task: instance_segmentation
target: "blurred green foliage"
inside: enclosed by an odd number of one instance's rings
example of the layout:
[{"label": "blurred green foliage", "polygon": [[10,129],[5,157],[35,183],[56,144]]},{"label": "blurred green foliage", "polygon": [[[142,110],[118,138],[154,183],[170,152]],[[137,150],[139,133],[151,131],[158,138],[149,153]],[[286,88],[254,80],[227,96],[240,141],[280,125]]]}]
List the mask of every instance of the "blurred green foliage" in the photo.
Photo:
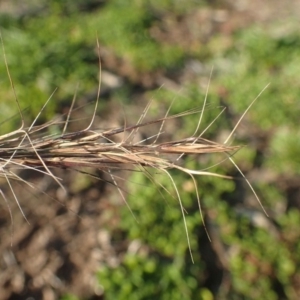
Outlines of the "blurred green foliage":
[{"label": "blurred green foliage", "polygon": [[[205,78],[208,79],[211,66],[215,68],[207,101],[212,105],[205,111],[201,128],[205,128],[220,111],[220,88],[225,89],[224,103],[230,107],[231,113],[240,115],[267,84],[272,83],[248,114],[247,121],[256,130],[247,129],[250,135],[255,132],[269,133],[268,149],[264,152],[259,167],[257,163],[258,150],[252,136],[243,137],[243,143],[250,143],[249,148],[241,150],[236,157],[237,162],[246,174],[254,168],[266,170],[279,180],[281,176],[298,176],[300,171],[299,100],[300,83],[298,79],[300,60],[300,36],[297,26],[292,22],[286,31],[279,30],[282,24],[270,23],[267,28],[252,26],[234,33],[229,43],[223,43],[223,35],[213,34],[199,49],[156,40],[151,34],[152,26],[162,26],[165,19],[183,18],[206,5],[204,1],[127,1],[113,0],[102,3],[97,9],[89,9],[89,5],[95,5],[96,1],[41,1],[43,9],[41,14],[19,18],[0,13],[0,24],[10,72],[22,107],[31,106],[27,115],[32,119],[55,88],[60,87],[47,109],[48,119],[63,100],[71,99],[78,81],[80,85],[79,93],[96,88],[98,77],[97,55],[95,48],[97,35],[101,44],[117,56],[127,61],[133,68],[143,72],[153,72],[159,70],[179,72],[189,59],[206,61],[200,61],[205,67]],[[258,205],[254,208],[246,208],[243,198],[251,194],[240,181],[228,181],[216,178],[202,177],[197,179],[201,202],[205,212],[209,214],[208,229],[213,232],[212,238],[221,245],[223,259],[229,282],[226,288],[207,287],[207,277],[215,275],[202,247],[209,243],[201,222],[195,191],[191,177],[175,171],[172,176],[180,192],[182,202],[187,212],[186,219],[193,256],[195,263],[191,261],[181,211],[172,182],[166,174],[152,174],[152,181],[139,173],[133,174],[131,180],[139,184],[130,184],[130,194],[127,200],[138,222],[138,224],[125,206],[121,208],[119,228],[128,241],[139,242],[140,248],[134,253],[126,252],[121,263],[116,269],[108,265],[99,270],[98,279],[104,290],[106,299],[214,299],[213,293],[219,299],[295,299],[297,274],[300,267],[299,210],[288,205],[287,195],[276,182],[256,184],[260,195],[272,218],[267,221]],[[170,113],[178,113],[196,106],[201,107],[206,92],[195,82],[182,83],[183,92],[178,95],[164,89],[149,91],[147,95],[165,108],[175,99]],[[0,85],[1,119],[17,113],[13,95],[7,76],[1,76]],[[225,115],[217,120],[208,130],[204,136],[214,139],[221,133],[232,128]],[[183,119],[177,133],[180,137],[192,135],[199,118],[199,113]],[[192,160],[186,162],[189,168],[203,169],[221,161],[226,157],[209,157],[201,161]],[[228,161],[211,169],[222,174],[239,175]],[[7,121],[0,129],[5,131],[12,130],[16,123]],[[0,73],[5,74],[5,64],[0,63]],[[115,94],[122,97],[129,94],[128,90],[122,94]],[[256,222],[258,215],[265,223]],[[130,99],[123,99],[131,107]],[[209,245],[209,251],[218,251]],[[73,299],[71,295],[62,299]],[[167,194],[163,187],[172,192]],[[159,111],[154,102],[154,110]]]}]

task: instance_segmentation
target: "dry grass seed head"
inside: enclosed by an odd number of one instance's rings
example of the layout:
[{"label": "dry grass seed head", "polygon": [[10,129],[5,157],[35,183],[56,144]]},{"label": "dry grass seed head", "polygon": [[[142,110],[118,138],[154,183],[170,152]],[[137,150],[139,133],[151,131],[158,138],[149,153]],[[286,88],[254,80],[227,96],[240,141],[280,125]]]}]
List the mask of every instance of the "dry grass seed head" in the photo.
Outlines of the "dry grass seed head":
[{"label": "dry grass seed head", "polygon": [[[31,169],[51,177],[57,184],[63,188],[62,181],[51,172],[50,168],[59,168],[64,169],[90,167],[101,170],[109,174],[113,183],[117,188],[123,200],[133,215],[132,211],[112,172],[116,169],[128,168],[132,170],[136,168],[144,173],[152,183],[164,188],[146,169],[152,168],[166,174],[169,178],[174,189],[181,210],[190,254],[193,259],[188,231],[185,216],[185,210],[177,186],[170,173],[170,169],[176,169],[185,173],[191,177],[194,185],[201,218],[209,239],[209,235],[204,221],[199,194],[196,182],[195,175],[212,176],[223,178],[231,178],[231,177],[203,170],[193,170],[180,166],[179,160],[183,155],[198,154],[223,153],[233,164],[246,181],[265,213],[266,212],[250,183],[232,159],[231,154],[237,151],[241,147],[226,145],[249,109],[264,90],[253,100],[223,144],[216,143],[205,139],[202,136],[221,114],[223,111],[199,134],[208,94],[208,87],[207,89],[202,109],[194,109],[174,115],[169,116],[170,107],[163,118],[159,118],[151,121],[143,121],[150,107],[151,101],[146,107],[135,125],[127,125],[125,122],[123,127],[102,131],[92,130],[100,97],[101,63],[99,54],[99,82],[96,103],[90,123],[86,128],[80,131],[68,133],[67,129],[76,98],[75,94],[65,121],[61,134],[57,136],[48,136],[36,137],[38,133],[58,123],[54,121],[39,126],[35,125],[37,120],[51,98],[52,94],[29,127],[25,128],[24,120],[7,63],[2,37],[0,35],[6,68],[20,116],[21,122],[20,128],[0,137],[0,159],[2,163],[0,169],[0,175],[4,177],[23,216],[27,220],[11,184],[9,180],[17,180],[26,183],[30,188],[34,187],[22,179],[10,170],[14,166]],[[199,120],[193,135],[185,139],[159,143],[158,138],[162,135],[165,122],[173,119],[191,115],[199,112]],[[158,134],[142,141],[134,142],[138,129],[160,123]],[[112,142],[115,135],[127,133],[127,137],[119,143]],[[8,200],[1,190],[1,195],[8,207],[13,225],[13,218]],[[97,39],[97,47],[99,52],[99,43]]]}]

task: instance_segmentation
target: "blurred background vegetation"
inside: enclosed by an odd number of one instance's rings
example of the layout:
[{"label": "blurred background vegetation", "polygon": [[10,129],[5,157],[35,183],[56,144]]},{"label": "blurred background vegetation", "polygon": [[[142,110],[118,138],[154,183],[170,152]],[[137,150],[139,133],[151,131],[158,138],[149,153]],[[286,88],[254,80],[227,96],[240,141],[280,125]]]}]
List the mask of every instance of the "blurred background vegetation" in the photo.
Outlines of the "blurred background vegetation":
[{"label": "blurred background vegetation", "polygon": [[[98,292],[75,293],[73,289],[52,290],[52,294],[65,299],[298,299],[300,295],[300,132],[299,127],[300,97],[300,52],[299,11],[296,0],[284,5],[279,1],[261,1],[133,0],[69,0],[31,1],[0,1],[0,27],[10,71],[21,107],[27,122],[33,119],[53,91],[58,87],[43,116],[44,121],[64,112],[70,104],[78,84],[78,103],[83,105],[96,99],[99,66],[95,39],[99,39],[102,63],[102,91],[98,116],[108,117],[108,126],[123,125],[124,113],[128,123],[136,122],[149,100],[154,99],[149,116],[162,117],[174,99],[171,114],[202,106],[212,67],[213,71],[208,94],[209,109],[204,112],[203,130],[225,105],[228,109],[205,133],[206,138],[223,142],[245,109],[267,84],[271,83],[249,112],[237,131],[233,143],[246,145],[233,157],[253,185],[269,215],[265,215],[245,182],[240,179],[229,181],[201,176],[197,181],[206,223],[212,242],[209,241],[202,224],[191,179],[177,172],[172,173],[188,213],[186,217],[195,264],[191,261],[179,206],[172,196],[165,193],[139,173],[133,173],[126,184],[126,198],[138,221],[136,222],[125,205],[118,205],[116,210],[107,212],[103,217],[114,259],[108,255],[100,259],[97,275]],[[1,135],[18,127],[20,119],[8,117],[18,114],[3,58],[0,67],[0,89],[1,121]],[[192,135],[200,115],[192,115],[172,125],[171,137],[175,139]],[[185,162],[189,168],[204,169],[222,161],[218,156],[204,156]],[[227,161],[211,169],[216,172],[241,177],[236,169]],[[160,183],[172,191],[172,185],[167,177],[156,175]],[[33,292],[28,288],[17,293],[29,297]],[[109,192],[98,201],[117,201],[109,199]],[[92,112],[92,106],[85,106],[87,116]],[[8,293],[7,299],[26,299],[12,298],[15,293]],[[63,282],[65,274],[56,274]],[[118,106],[119,116],[114,112]]]}]

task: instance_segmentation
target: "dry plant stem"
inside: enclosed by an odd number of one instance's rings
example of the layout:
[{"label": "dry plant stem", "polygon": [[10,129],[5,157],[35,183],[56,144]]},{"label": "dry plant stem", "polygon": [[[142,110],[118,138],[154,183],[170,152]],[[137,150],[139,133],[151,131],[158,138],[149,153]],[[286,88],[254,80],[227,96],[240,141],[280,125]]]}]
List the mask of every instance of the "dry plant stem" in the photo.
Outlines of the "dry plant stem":
[{"label": "dry plant stem", "polygon": [[[67,134],[57,137],[42,138],[34,139],[30,137],[30,132],[17,132],[17,134],[21,133],[21,135],[13,138],[9,138],[1,141],[0,154],[1,160],[6,161],[2,167],[7,167],[13,162],[23,166],[46,167],[56,167],[60,168],[73,167],[93,167],[101,169],[112,168],[121,168],[125,164],[153,167],[159,169],[183,168],[177,165],[171,160],[163,156],[165,155],[178,154],[194,154],[215,153],[236,151],[240,146],[228,146],[211,142],[205,139],[189,138],[181,140],[147,145],[137,145],[130,143],[114,143],[110,142],[115,130],[110,134],[109,132],[104,133],[92,131],[77,132],[73,134]],[[198,174],[202,174],[202,171],[194,171],[190,170],[191,173]],[[29,142],[25,143],[24,138],[28,135]],[[126,132],[127,128],[122,128],[122,132]],[[100,141],[108,139],[108,143]]]},{"label": "dry plant stem", "polygon": [[[202,109],[194,109],[175,115],[169,116],[170,107],[164,117],[149,121],[143,121],[150,107],[151,101],[146,107],[135,125],[125,125],[121,127],[103,131],[92,130],[100,95],[101,69],[101,62],[99,57],[99,84],[95,108],[89,125],[83,130],[75,132],[66,133],[76,98],[75,94],[61,134],[56,136],[43,135],[46,129],[52,125],[62,124],[53,120],[37,127],[35,123],[51,98],[53,93],[49,98],[35,119],[29,127],[25,129],[24,120],[6,59],[4,46],[2,41],[2,46],[6,68],[21,120],[21,125],[19,129],[7,134],[0,136],[0,175],[6,179],[13,196],[25,219],[27,220],[11,184],[9,180],[25,181],[12,171],[15,168],[33,169],[52,178],[63,188],[60,178],[53,175],[51,168],[70,169],[79,169],[85,167],[90,167],[104,171],[111,176],[112,182],[117,188],[122,198],[131,212],[133,214],[114,176],[110,171],[123,169],[128,170],[140,170],[154,183],[166,190],[166,188],[156,181],[146,168],[152,168],[165,174],[169,177],[174,189],[181,210],[191,258],[193,259],[188,231],[185,216],[185,210],[177,187],[169,171],[174,168],[187,174],[192,178],[195,188],[200,213],[208,239],[209,235],[204,222],[199,195],[194,175],[216,176],[222,178],[231,178],[231,177],[203,170],[191,170],[180,165],[180,158],[184,155],[195,155],[218,153],[223,153],[234,165],[247,182],[263,209],[265,211],[256,193],[247,179],[231,157],[241,147],[226,145],[232,135],[246,113],[257,99],[253,101],[238,122],[224,143],[222,144],[207,140],[202,137],[205,132],[224,110],[199,134],[200,127],[206,105],[208,88]],[[192,136],[184,139],[166,142],[157,142],[162,133],[165,122],[192,114],[200,114],[199,120]],[[134,142],[134,138],[139,129],[155,124],[161,124],[157,134],[142,141]],[[13,219],[7,198],[0,189],[1,195],[8,206],[13,226]],[[114,142],[115,138],[119,133],[123,135],[122,141],[118,143]],[[97,47],[99,53],[99,43],[97,38]],[[43,137],[37,137],[40,132]],[[28,186],[33,187],[29,182]],[[1,42],[2,37],[0,32]]]}]

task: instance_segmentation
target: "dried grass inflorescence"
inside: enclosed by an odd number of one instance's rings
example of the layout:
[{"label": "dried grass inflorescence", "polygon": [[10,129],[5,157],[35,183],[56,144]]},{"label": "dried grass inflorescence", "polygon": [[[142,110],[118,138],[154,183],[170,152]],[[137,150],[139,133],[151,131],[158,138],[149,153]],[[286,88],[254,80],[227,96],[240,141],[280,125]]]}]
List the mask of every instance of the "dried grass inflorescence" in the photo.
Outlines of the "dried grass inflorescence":
[{"label": "dried grass inflorescence", "polygon": [[[223,153],[226,159],[230,160],[245,179],[260,203],[252,187],[241,171],[232,159],[232,154],[238,150],[240,146],[228,146],[227,143],[247,111],[257,98],[252,102],[223,144],[207,140],[202,137],[204,131],[198,134],[206,104],[206,96],[202,108],[194,109],[175,115],[168,116],[169,110],[164,117],[150,121],[143,121],[149,109],[150,104],[146,107],[137,123],[133,125],[125,125],[121,127],[102,131],[92,129],[96,114],[100,91],[100,84],[99,82],[98,94],[93,115],[89,124],[85,129],[75,132],[66,132],[75,101],[75,95],[68,114],[63,122],[54,120],[41,125],[36,125],[38,119],[51,97],[47,101],[42,109],[30,126],[26,128],[19,103],[15,93],[15,97],[22,123],[19,129],[7,134],[0,136],[0,176],[5,178],[14,198],[26,220],[25,215],[11,185],[10,180],[20,181],[32,188],[35,188],[31,183],[24,180],[13,170],[20,168],[31,169],[53,178],[59,186],[63,187],[61,180],[55,176],[51,170],[55,168],[66,169],[79,169],[85,167],[91,167],[107,172],[118,189],[123,199],[130,209],[122,192],[118,186],[111,171],[116,170],[138,170],[144,172],[147,177],[151,176],[147,171],[148,167],[164,173],[169,177],[175,191],[181,210],[188,243],[189,244],[188,230],[185,220],[185,211],[176,184],[168,170],[177,169],[189,175],[193,180],[200,212],[204,224],[197,185],[194,176],[199,175],[216,176],[226,178],[230,177],[202,170],[193,170],[183,167],[179,159],[184,155],[198,155],[216,153]],[[192,114],[199,114],[199,120],[193,135],[184,139],[165,142],[159,142],[165,122]],[[160,127],[156,135],[141,141],[135,141],[138,130],[158,123]],[[53,125],[63,126],[61,133],[54,135],[47,134],[47,129]],[[3,46],[4,58],[7,69],[7,73],[11,83],[12,89],[15,92],[13,82],[10,75]],[[8,200],[0,189],[1,194],[10,210]],[[122,135],[121,142],[115,142],[117,135]],[[155,179],[150,178],[152,182],[156,184]],[[101,70],[100,59],[99,61],[99,70]],[[101,71],[99,75],[101,83]]]},{"label": "dried grass inflorescence", "polygon": [[[179,168],[187,171],[179,165],[175,160],[170,160],[170,155],[185,155],[194,154],[217,153],[223,152],[228,153],[238,150],[240,146],[228,146],[223,144],[219,144],[199,137],[190,137],[182,140],[158,143],[149,142],[149,143],[132,142],[132,139],[126,138],[124,141],[117,143],[113,141],[116,135],[127,132],[132,133],[141,127],[149,126],[154,123],[164,122],[174,118],[180,117],[182,115],[178,115],[126,127],[122,127],[105,131],[99,132],[90,129],[71,133],[64,133],[58,136],[47,136],[39,138],[35,137],[37,132],[49,126],[50,123],[43,126],[35,126],[25,129],[22,128],[9,134],[0,137],[0,155],[2,162],[2,173],[11,165],[17,165],[23,167],[55,167],[59,168],[80,167],[94,167],[102,170],[111,169],[122,169],[122,165],[133,165],[143,167],[152,167],[156,169],[164,169]],[[200,175],[204,172],[190,170],[191,173]]]}]

